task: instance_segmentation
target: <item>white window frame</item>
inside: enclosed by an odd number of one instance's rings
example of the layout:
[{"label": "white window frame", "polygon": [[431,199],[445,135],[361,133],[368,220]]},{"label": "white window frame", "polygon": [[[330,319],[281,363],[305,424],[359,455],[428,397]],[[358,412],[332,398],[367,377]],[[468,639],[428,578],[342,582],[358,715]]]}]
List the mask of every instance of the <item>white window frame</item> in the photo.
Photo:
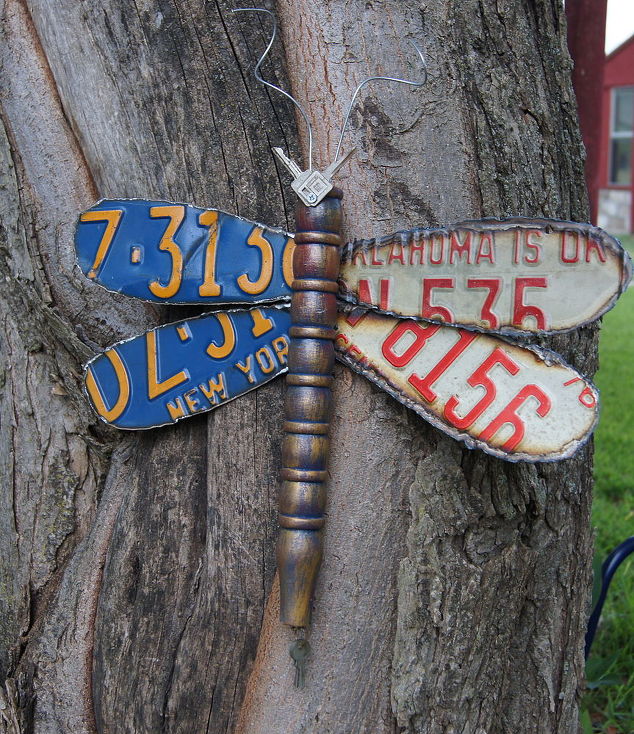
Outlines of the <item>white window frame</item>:
[{"label": "white window frame", "polygon": [[634,86],[630,85],[614,86],[610,91],[610,122],[609,139],[608,162],[608,180],[610,186],[614,186],[631,187],[634,182],[634,174],[632,162],[630,162],[630,182],[626,184],[616,182],[613,180],[612,159],[612,144],[615,139],[630,139],[634,138],[634,129],[623,131],[615,131],[616,101],[616,96],[619,91],[624,90],[633,90],[633,106],[634,104]]}]

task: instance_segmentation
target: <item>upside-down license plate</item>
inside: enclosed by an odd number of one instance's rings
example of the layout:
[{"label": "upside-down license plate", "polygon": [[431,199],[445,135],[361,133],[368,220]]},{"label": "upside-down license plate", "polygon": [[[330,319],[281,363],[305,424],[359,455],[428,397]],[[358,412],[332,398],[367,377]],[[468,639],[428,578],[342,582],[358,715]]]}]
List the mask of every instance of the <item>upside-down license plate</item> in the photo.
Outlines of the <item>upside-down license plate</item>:
[{"label": "upside-down license plate", "polygon": [[336,343],[339,359],[380,386],[398,400],[450,435],[470,446],[511,461],[549,461],[570,457],[590,435],[598,418],[598,395],[595,387],[553,353],[540,352],[518,346],[489,335],[448,327],[389,317],[370,312],[355,311],[339,319],[339,332]]}]

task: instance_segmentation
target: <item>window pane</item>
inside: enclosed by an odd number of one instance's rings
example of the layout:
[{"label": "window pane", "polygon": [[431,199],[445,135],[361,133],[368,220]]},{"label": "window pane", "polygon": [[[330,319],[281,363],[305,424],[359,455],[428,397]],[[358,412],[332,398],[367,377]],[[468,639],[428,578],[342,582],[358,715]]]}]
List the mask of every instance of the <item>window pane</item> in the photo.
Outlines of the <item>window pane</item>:
[{"label": "window pane", "polygon": [[618,138],[612,140],[611,149],[610,182],[615,184],[630,185],[632,180],[631,170],[632,164],[632,138]]},{"label": "window pane", "polygon": [[634,119],[634,88],[616,88],[614,91],[614,107],[613,132],[632,132]]}]

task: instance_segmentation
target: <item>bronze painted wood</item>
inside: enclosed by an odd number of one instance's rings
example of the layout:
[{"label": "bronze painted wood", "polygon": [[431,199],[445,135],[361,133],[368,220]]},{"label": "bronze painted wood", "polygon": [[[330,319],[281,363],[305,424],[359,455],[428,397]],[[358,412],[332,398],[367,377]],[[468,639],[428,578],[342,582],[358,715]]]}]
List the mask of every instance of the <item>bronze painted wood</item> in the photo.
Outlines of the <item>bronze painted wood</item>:
[{"label": "bronze painted wood", "polygon": [[279,533],[277,553],[280,582],[280,618],[283,623],[296,627],[306,627],[310,621],[310,603],[322,555],[322,532],[326,499],[327,466],[329,449],[329,428],[332,405],[331,381],[335,356],[334,342],[337,332],[337,279],[339,270],[341,239],[341,191],[334,188],[321,203],[312,208],[298,202],[296,242],[293,264],[294,272],[287,384],[279,509]]}]

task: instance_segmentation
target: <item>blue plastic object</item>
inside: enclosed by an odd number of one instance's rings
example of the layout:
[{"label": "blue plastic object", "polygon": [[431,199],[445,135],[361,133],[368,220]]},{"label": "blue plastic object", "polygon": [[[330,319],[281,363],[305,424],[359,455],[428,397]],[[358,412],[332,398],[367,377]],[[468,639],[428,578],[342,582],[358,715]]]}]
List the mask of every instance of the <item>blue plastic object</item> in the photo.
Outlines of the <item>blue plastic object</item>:
[{"label": "blue plastic object", "polygon": [[597,602],[588,621],[585,644],[585,659],[587,660],[592,646],[601,614],[607,595],[610,583],[616,571],[621,564],[628,556],[634,552],[634,535],[623,542],[615,549],[610,553],[602,565],[601,578],[601,591]]}]

